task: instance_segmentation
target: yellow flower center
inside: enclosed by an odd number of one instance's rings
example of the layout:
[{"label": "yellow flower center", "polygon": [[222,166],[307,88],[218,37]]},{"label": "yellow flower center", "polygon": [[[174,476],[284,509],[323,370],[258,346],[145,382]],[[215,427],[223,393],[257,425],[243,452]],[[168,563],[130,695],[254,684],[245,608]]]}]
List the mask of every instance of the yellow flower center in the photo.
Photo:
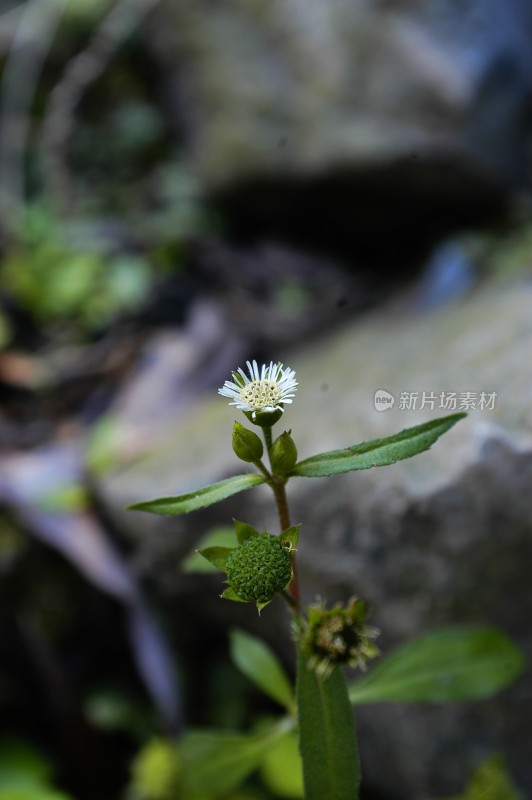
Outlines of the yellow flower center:
[{"label": "yellow flower center", "polygon": [[247,384],[242,388],[240,393],[242,400],[248,404],[255,410],[259,410],[268,407],[274,407],[278,405],[281,396],[278,383],[270,380],[256,380]]}]

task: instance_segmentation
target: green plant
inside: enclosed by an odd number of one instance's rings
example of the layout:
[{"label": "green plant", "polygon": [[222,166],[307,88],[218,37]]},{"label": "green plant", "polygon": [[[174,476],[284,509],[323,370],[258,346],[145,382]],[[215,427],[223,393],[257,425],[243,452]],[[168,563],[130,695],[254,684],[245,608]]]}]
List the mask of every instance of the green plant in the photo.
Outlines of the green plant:
[{"label": "green plant", "polygon": [[180,757],[176,746],[167,740],[161,738],[152,739],[141,749],[132,766],[132,784],[135,796],[142,800],[173,800],[179,790],[181,779]]},{"label": "green plant", "polygon": [[[379,654],[374,642],[378,632],[367,624],[367,605],[357,597],[328,609],[321,603],[305,608],[301,606],[296,556],[301,526],[291,524],[285,485],[292,478],[322,477],[392,464],[429,449],[433,443],[466,415],[455,414],[401,431],[395,435],[298,460],[297,448],[289,430],[273,438],[272,429],[294,398],[297,385],[293,371],[273,362],[260,368],[248,362],[248,374],[240,368],[219,391],[262,432],[264,443],[256,432],[234,422],[232,446],[238,458],[256,467],[257,473],[238,475],[184,495],[136,503],[130,508],[165,515],[183,514],[206,506],[263,483],[272,489],[279,516],[280,532],[275,536],[236,519],[233,544],[227,544],[227,531],[219,532],[199,551],[209,565],[226,573],[228,586],[221,596],[231,601],[255,603],[259,612],[278,594],[286,601],[291,613],[297,657],[297,676],[295,692],[274,655],[259,641],[238,631],[232,635],[232,656],[241,670],[285,710],[285,715],[249,735],[214,731],[189,733],[179,745],[180,771],[180,797],[184,800],[208,800],[228,797],[252,771],[261,768],[267,776],[276,771],[282,741],[288,749],[297,730],[305,800],[356,800],[359,795],[360,769],[353,706],[384,701],[439,702],[487,697],[512,681],[523,669],[522,653],[500,632],[490,628],[448,628],[412,642],[382,661],[358,681],[348,687],[341,667],[347,665],[366,668],[366,662]],[[300,797],[298,785],[284,796]],[[266,451],[270,465],[262,460]]]},{"label": "green plant", "polygon": [[3,739],[0,743],[0,800],[71,800],[70,796],[55,789],[52,784],[52,770],[49,764],[41,755],[25,742],[17,739]]},{"label": "green plant", "polygon": [[88,237],[74,227],[63,224],[39,204],[27,209],[17,241],[8,254],[0,270],[4,292],[40,324],[45,325],[67,324],[83,335],[106,326],[116,315],[136,309],[144,299],[149,288],[151,277],[149,264],[138,255],[128,255],[114,251],[109,244],[93,236]]},{"label": "green plant", "polygon": [[524,800],[524,796],[516,788],[505,766],[503,757],[496,755],[490,758],[479,766],[472,775],[463,794],[447,800]]}]

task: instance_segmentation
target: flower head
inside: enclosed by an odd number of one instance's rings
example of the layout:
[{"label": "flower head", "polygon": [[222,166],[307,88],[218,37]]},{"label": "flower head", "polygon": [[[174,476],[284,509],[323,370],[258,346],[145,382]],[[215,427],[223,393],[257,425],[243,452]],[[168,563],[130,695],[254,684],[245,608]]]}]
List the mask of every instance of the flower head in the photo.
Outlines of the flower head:
[{"label": "flower head", "polygon": [[298,384],[295,378],[295,372],[279,363],[272,362],[268,365],[262,365],[260,372],[256,361],[247,362],[248,375],[241,368],[232,373],[233,381],[225,381],[224,386],[218,390],[220,395],[230,398],[232,405],[250,415],[254,422],[258,415],[263,413],[270,414],[277,412],[283,413],[285,404],[291,404]]},{"label": "flower head", "polygon": [[261,533],[249,524],[234,520],[237,543],[236,548],[213,546],[198,551],[204,558],[226,574],[228,586],[221,596],[226,599],[239,602],[254,602],[259,612],[271,601],[276,594],[286,589],[293,579],[292,554],[297,544],[300,525],[291,526],[277,536],[265,532]]},{"label": "flower head", "polygon": [[227,561],[227,582],[242,601],[247,602],[254,602],[259,605],[268,603],[276,593],[285,588],[291,582],[293,575],[291,565],[291,554],[289,549],[278,536],[263,533],[249,538],[241,545],[233,550]]},{"label": "flower head", "polygon": [[356,598],[351,598],[346,607],[338,603],[328,611],[323,604],[309,607],[307,628],[302,633],[301,646],[308,659],[309,666],[315,670],[318,675],[326,677],[337,666],[342,665],[357,666],[364,670],[366,660],[376,657],[379,652],[372,640],[378,636],[378,629],[366,625],[365,621],[368,613],[366,603]]}]

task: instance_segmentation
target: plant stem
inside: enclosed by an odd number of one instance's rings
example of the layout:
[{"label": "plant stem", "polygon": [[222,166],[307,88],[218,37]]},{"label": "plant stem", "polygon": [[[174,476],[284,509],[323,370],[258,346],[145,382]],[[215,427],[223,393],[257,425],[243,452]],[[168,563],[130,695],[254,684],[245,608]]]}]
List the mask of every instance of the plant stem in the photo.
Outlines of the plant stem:
[{"label": "plant stem", "polygon": [[[281,532],[291,527],[291,524],[287,499],[285,488],[285,482],[275,475],[271,475],[269,482],[275,497],[280,522]],[[293,579],[289,587],[288,592],[284,593],[290,598],[290,605],[293,612],[299,613],[300,607],[300,596],[298,576],[295,552],[292,552],[292,563]],[[262,429],[271,465],[271,460],[272,432],[271,427],[265,427]]]},{"label": "plant stem", "polygon": [[271,473],[266,467],[262,461],[261,459],[260,461],[254,462],[257,467],[267,479],[269,482],[273,480],[274,479]]},{"label": "plant stem", "polygon": [[262,429],[267,449],[268,455],[270,459],[270,465],[271,463],[271,458],[270,456],[272,444],[272,431],[271,427],[263,427]]},{"label": "plant stem", "polygon": [[286,602],[293,613],[298,614],[299,610],[297,605],[295,601],[289,592],[285,590],[282,590],[281,595]]},{"label": "plant stem", "polygon": [[287,500],[284,484],[277,478],[274,475],[270,484],[274,493],[278,511],[280,523],[281,531],[283,531],[292,526],[291,525]]}]

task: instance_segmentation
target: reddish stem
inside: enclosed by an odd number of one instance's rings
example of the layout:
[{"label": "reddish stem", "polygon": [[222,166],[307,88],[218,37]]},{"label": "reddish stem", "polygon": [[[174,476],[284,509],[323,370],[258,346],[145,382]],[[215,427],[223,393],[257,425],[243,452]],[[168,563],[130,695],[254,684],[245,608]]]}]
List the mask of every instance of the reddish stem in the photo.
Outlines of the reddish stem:
[{"label": "reddish stem", "polygon": [[[289,512],[284,482],[272,474],[269,484],[272,487],[277,505],[281,528],[281,532],[291,527]],[[288,593],[292,600],[293,606],[293,610],[298,614],[300,609],[300,594],[295,552],[293,550],[291,558],[291,564],[294,577],[288,589]],[[263,427],[263,432],[269,457],[271,462],[272,432],[271,427]]]},{"label": "reddish stem", "polygon": [[[287,500],[284,484],[274,477],[271,485],[275,496],[280,520],[281,532],[291,527],[290,519]],[[300,596],[298,576],[295,552],[293,550],[292,555],[291,563],[294,577],[288,589],[288,591],[294,602],[296,609],[299,610],[300,602]]]}]

